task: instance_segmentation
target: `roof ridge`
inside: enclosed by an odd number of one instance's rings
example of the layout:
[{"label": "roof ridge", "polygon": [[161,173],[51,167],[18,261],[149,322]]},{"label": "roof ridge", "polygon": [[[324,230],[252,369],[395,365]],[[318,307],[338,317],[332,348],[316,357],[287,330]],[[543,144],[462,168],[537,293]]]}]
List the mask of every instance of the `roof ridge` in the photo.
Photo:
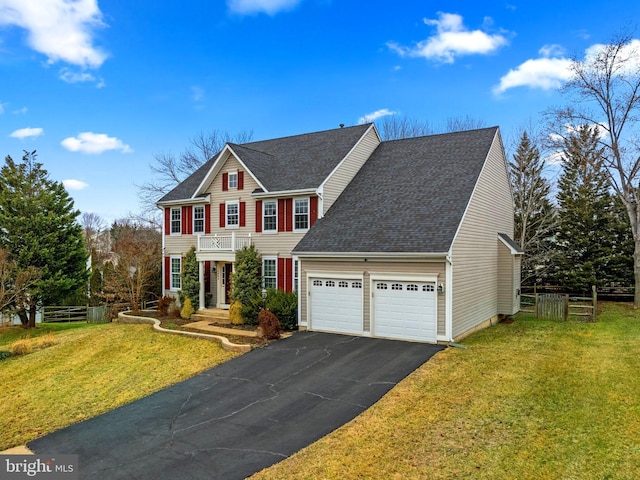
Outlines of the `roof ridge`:
[{"label": "roof ridge", "polygon": [[494,130],[499,128],[499,126],[495,126],[485,127],[466,130],[462,130],[449,132],[445,132],[435,133],[427,135],[423,135],[412,137],[407,137],[395,139],[386,140],[381,143],[389,143],[393,142],[404,141],[414,139],[422,139],[431,137],[435,137],[449,135],[477,132],[485,130]]},{"label": "roof ridge", "polygon": [[248,144],[239,144],[228,142],[228,145],[233,146],[239,147],[255,152],[273,157],[273,156],[275,156],[270,153],[259,150],[252,148],[247,147]]},{"label": "roof ridge", "polygon": [[242,146],[254,144],[258,143],[269,142],[276,140],[281,140],[293,138],[298,137],[308,136],[330,132],[335,131],[341,131],[360,127],[369,126],[373,123],[371,122],[367,123],[328,129],[317,131],[296,134],[290,135],[286,135],[282,137],[278,137],[261,140],[254,141],[243,144],[235,144]]}]

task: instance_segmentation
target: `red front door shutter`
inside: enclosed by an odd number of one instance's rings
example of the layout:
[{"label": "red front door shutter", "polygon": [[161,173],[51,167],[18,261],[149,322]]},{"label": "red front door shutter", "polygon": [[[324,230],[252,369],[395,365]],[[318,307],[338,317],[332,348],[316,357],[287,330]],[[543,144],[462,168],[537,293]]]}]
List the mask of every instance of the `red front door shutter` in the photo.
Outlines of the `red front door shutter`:
[{"label": "red front door shutter", "polygon": [[285,258],[278,258],[277,263],[277,290],[285,290],[286,271],[285,262]]},{"label": "red front door shutter", "polygon": [[285,283],[285,291],[288,293],[292,292],[293,288],[293,258],[286,258],[285,261],[286,280]]}]

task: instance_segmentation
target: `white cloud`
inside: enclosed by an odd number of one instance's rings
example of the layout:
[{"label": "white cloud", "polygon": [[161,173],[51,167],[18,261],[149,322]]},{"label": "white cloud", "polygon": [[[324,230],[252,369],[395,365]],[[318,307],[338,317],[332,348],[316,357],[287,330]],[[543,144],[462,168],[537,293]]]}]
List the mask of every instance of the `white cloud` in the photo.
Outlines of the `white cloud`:
[{"label": "white cloud", "polygon": [[231,12],[244,15],[250,14],[265,13],[269,15],[273,15],[281,11],[291,10],[299,4],[301,0],[227,0],[227,6]]},{"label": "white cloud", "polygon": [[76,137],[68,137],[61,142],[62,146],[71,151],[92,154],[99,154],[111,150],[119,150],[123,153],[128,153],[133,152],[129,145],[125,144],[119,139],[114,137],[110,137],[105,134],[99,134],[91,132],[82,132]]},{"label": "white cloud", "polygon": [[393,115],[398,112],[391,111],[387,109],[381,109],[374,112],[367,114],[363,116],[358,119],[358,124],[370,123],[382,117],[387,116]]},{"label": "white cloud", "polygon": [[4,105],[6,105],[0,102],[0,115],[4,113]]},{"label": "white cloud", "polygon": [[495,94],[501,94],[509,89],[524,86],[546,90],[555,89],[561,87],[563,83],[571,78],[571,60],[564,57],[558,57],[554,58],[551,56],[561,54],[565,51],[557,45],[546,45],[539,50],[540,58],[527,60],[516,68],[511,70],[500,79],[500,83],[493,90]]},{"label": "white cloud", "polygon": [[61,61],[86,68],[97,68],[104,62],[107,56],[105,52],[93,45],[94,40],[93,36],[95,29],[106,26],[102,21],[102,14],[98,7],[97,0],[40,0],[36,1],[16,0],[0,0],[0,25],[7,25],[20,27],[27,31],[27,42],[31,48],[47,56],[49,64]]},{"label": "white cloud", "polygon": [[104,80],[100,77],[96,77],[92,74],[85,71],[79,72],[75,72],[65,67],[60,70],[59,78],[68,83],[95,82],[97,88],[102,88],[104,85]]},{"label": "white cloud", "polygon": [[[634,74],[640,67],[640,40],[634,39],[623,47],[616,57],[618,70],[622,74]],[[585,60],[588,64],[592,62],[609,46],[601,44],[594,44],[585,51]]]},{"label": "white cloud", "polygon": [[[481,54],[488,54],[507,44],[508,40],[503,35],[497,34],[490,34],[481,30],[468,30],[463,24],[462,15],[439,12],[438,19],[424,19],[424,24],[436,27],[437,34],[417,43],[414,47],[407,47],[391,42],[386,45],[401,56],[422,57],[446,63],[453,63],[456,57],[464,55]],[[483,20],[486,26],[491,24],[491,19],[487,17]]]},{"label": "white cloud", "polygon": [[28,127],[13,131],[9,136],[13,138],[23,139],[31,137],[36,137],[42,135],[45,131],[41,128],[32,128]]},{"label": "white cloud", "polygon": [[86,183],[82,181],[74,179],[64,179],[66,180],[62,180],[62,182],[64,186],[67,190],[81,190],[86,189],[89,185]]},{"label": "white cloud", "polygon": [[15,114],[25,114],[28,112],[28,108],[26,106],[19,109],[13,110],[12,113]]}]

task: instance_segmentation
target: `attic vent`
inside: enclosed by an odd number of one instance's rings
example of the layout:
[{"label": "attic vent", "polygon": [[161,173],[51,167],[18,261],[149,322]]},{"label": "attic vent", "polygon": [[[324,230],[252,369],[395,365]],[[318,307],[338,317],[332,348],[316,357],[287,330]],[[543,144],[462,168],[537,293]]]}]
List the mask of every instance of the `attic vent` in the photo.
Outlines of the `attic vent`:
[{"label": "attic vent", "polygon": [[344,128],[344,124],[342,122],[340,125],[339,123],[340,128]]}]

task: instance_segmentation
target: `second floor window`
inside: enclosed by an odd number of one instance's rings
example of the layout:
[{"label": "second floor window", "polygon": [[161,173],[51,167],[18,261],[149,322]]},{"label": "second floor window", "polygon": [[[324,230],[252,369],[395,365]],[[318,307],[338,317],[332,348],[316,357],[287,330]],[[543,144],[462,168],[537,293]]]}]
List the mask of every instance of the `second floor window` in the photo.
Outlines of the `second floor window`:
[{"label": "second floor window", "polygon": [[239,202],[227,202],[226,205],[226,227],[239,227]]},{"label": "second floor window", "polygon": [[181,208],[171,208],[171,234],[181,234]]},{"label": "second floor window", "polygon": [[263,209],[264,213],[263,218],[263,230],[275,232],[277,229],[277,201],[265,201],[263,204]]},{"label": "second floor window", "polygon": [[205,221],[204,217],[205,213],[205,206],[193,206],[193,218],[194,216],[193,231],[195,233],[204,233],[205,229]]},{"label": "second floor window", "polygon": [[238,173],[236,172],[230,172],[228,175],[228,187],[229,189],[238,187]]},{"label": "second floor window", "polygon": [[309,198],[305,198],[301,199],[294,199],[294,230],[305,230],[309,228]]}]

